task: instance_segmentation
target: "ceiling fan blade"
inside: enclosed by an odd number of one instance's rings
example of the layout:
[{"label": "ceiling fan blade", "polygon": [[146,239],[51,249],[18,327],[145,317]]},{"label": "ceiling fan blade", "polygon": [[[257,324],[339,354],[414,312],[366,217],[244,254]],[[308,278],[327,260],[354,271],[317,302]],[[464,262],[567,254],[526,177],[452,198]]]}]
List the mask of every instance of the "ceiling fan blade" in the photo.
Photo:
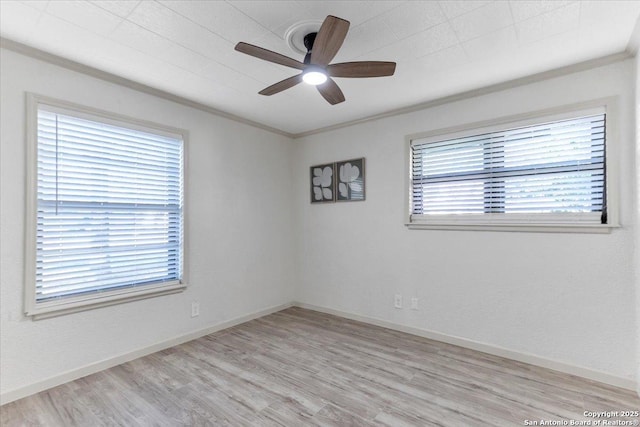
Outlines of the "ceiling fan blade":
[{"label": "ceiling fan blade", "polygon": [[332,105],[334,105],[345,101],[345,97],[335,81],[330,78],[328,78],[326,82],[322,84],[316,86],[321,95]]},{"label": "ceiling fan blade", "polygon": [[390,76],[394,74],[396,66],[396,63],[392,62],[376,61],[360,61],[358,62],[348,62],[328,65],[326,69],[329,75],[333,77],[365,78],[370,77],[377,77]]},{"label": "ceiling fan blade", "polygon": [[302,72],[301,74],[290,77],[274,84],[266,88],[259,92],[259,94],[269,96],[280,92],[290,88],[296,85],[302,81]]},{"label": "ceiling fan blade", "polygon": [[305,64],[299,61],[269,50],[257,46],[242,42],[240,42],[235,46],[235,50],[257,58],[265,60],[274,63],[302,70],[305,68]]},{"label": "ceiling fan blade", "polygon": [[319,30],[315,38],[313,45],[310,59],[310,63],[315,65],[326,66],[334,58],[345,39],[350,25],[349,21],[329,15],[324,21]]}]

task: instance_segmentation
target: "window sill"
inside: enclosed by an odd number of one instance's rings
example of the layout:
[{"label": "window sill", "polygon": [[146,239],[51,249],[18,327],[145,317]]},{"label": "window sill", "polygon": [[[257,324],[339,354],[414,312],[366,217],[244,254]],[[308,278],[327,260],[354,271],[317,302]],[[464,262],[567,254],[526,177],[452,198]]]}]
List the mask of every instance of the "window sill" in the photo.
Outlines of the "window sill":
[{"label": "window sill", "polygon": [[600,224],[589,225],[585,224],[556,224],[506,223],[440,223],[432,222],[428,223],[422,222],[414,222],[404,224],[409,230],[443,230],[466,231],[488,231],[511,232],[527,232],[550,233],[577,233],[600,234],[607,234],[613,229],[620,227],[616,225]]},{"label": "window sill", "polygon": [[453,230],[470,231],[496,231],[519,232],[567,233],[580,233],[603,234],[610,233],[613,228],[618,228],[617,215],[609,213],[609,224],[601,224],[601,213],[597,212],[591,213],[488,213],[480,214],[476,213],[470,214],[420,215],[412,214],[406,220],[406,226],[411,229]]},{"label": "window sill", "polygon": [[132,288],[115,291],[108,295],[104,294],[91,295],[86,297],[75,298],[66,300],[55,300],[50,302],[38,303],[32,305],[25,310],[27,316],[32,317],[32,320],[38,320],[65,315],[88,310],[145,299],[182,292],[186,289],[186,285],[182,283],[177,283],[169,285],[165,284],[151,287],[139,288]]}]

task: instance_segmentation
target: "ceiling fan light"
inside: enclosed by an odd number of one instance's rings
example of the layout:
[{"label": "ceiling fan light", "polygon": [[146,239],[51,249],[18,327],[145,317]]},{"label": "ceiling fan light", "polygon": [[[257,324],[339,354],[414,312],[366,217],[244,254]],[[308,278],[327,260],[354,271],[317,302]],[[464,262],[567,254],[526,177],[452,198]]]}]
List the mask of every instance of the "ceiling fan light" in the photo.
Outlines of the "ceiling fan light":
[{"label": "ceiling fan light", "polygon": [[316,70],[312,70],[304,73],[302,78],[305,83],[312,85],[318,85],[323,83],[327,81],[327,76],[324,72]]}]

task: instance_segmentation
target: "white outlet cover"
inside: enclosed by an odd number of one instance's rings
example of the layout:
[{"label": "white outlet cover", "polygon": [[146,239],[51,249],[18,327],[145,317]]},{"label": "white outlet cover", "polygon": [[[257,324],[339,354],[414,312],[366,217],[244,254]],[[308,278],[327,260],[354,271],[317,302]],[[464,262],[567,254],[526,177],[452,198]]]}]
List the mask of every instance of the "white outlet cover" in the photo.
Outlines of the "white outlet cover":
[{"label": "white outlet cover", "polygon": [[394,304],[395,308],[402,308],[402,295],[398,294],[396,294],[394,298]]}]

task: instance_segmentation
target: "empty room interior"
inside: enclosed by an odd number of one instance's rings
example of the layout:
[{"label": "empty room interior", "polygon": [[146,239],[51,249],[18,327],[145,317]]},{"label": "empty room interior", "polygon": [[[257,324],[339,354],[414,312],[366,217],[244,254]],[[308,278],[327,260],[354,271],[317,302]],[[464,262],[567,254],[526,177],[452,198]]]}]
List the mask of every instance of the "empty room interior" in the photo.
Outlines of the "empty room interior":
[{"label": "empty room interior", "polygon": [[0,0],[0,425],[5,426],[223,426],[395,426],[640,425],[640,59],[640,1],[342,1]]}]

